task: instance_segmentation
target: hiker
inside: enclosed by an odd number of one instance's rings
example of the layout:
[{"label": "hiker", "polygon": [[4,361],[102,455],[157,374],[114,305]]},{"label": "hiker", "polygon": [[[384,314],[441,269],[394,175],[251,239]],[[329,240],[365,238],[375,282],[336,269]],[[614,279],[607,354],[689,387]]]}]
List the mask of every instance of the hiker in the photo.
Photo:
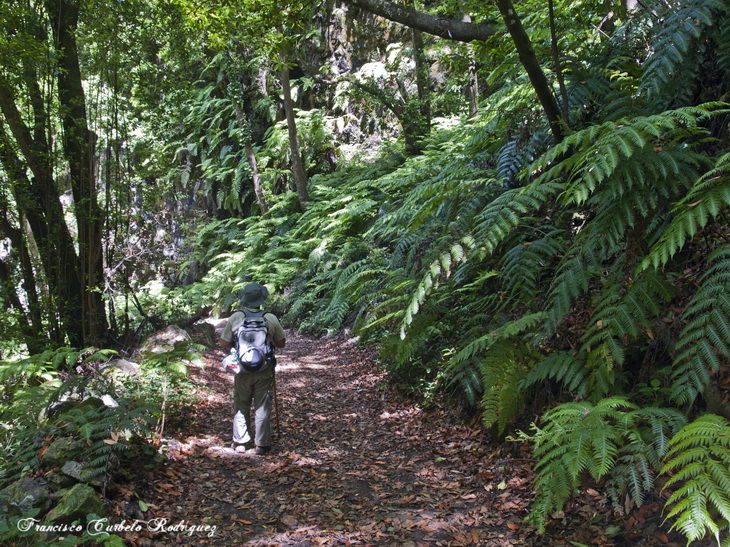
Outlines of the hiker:
[{"label": "hiker", "polygon": [[[257,283],[250,283],[239,292],[241,309],[230,316],[221,336],[221,346],[227,349],[234,347],[231,353],[235,355],[241,365],[237,367],[234,383],[233,447],[238,453],[254,447],[256,455],[264,455],[271,450],[271,433],[272,389],[276,364],[273,348],[284,348],[286,340],[284,331],[277,317],[261,309],[268,296],[268,289]],[[239,346],[245,345],[246,341],[238,342],[240,336],[246,336],[245,331],[266,333],[266,346],[269,350],[262,360],[253,367],[247,367],[246,354],[258,355],[257,350],[247,350]],[[250,412],[252,404],[255,410],[255,428],[251,427]],[[241,358],[236,355],[238,351],[242,352]]]}]

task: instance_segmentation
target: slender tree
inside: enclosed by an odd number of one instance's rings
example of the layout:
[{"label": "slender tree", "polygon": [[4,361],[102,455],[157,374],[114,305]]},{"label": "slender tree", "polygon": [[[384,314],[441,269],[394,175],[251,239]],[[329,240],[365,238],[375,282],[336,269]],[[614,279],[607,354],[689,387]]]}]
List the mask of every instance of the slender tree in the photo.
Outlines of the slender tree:
[{"label": "slender tree", "polygon": [[286,57],[284,56],[282,60],[282,67],[280,71],[280,79],[283,95],[283,101],[289,138],[292,170],[294,180],[301,207],[305,209],[306,203],[310,198],[308,191],[308,178],[304,169],[299,144],[294,109],[294,103],[292,99],[289,72],[289,68],[286,64]]}]

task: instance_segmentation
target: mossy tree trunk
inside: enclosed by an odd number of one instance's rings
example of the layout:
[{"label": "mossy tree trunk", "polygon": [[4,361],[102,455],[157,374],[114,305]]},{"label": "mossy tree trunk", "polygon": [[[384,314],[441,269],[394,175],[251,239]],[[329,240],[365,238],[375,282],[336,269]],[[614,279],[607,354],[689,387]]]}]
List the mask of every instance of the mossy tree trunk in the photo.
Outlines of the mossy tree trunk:
[{"label": "mossy tree trunk", "polygon": [[291,87],[288,67],[284,66],[280,72],[280,79],[282,87],[284,108],[287,124],[289,138],[291,159],[292,173],[300,203],[302,209],[306,208],[306,203],[310,198],[308,191],[308,178],[304,169],[298,138],[294,108],[291,92]]},{"label": "mossy tree trunk", "polygon": [[63,148],[69,167],[74,204],[74,211],[78,227],[79,273],[81,285],[83,343],[87,345],[103,345],[108,328],[102,294],[104,284],[103,273],[103,251],[102,240],[103,218],[97,199],[97,192],[93,169],[95,142],[94,135],[88,128],[85,97],[82,81],[75,33],[77,29],[80,6],[77,0],[46,0],[46,7],[51,20],[59,68],[58,83],[58,95],[62,125],[64,130]]}]

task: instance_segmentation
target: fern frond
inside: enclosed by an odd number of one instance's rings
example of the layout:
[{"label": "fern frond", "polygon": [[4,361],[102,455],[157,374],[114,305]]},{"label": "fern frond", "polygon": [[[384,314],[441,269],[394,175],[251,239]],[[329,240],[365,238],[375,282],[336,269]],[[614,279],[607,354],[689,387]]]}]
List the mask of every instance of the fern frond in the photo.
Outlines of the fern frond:
[{"label": "fern frond", "polygon": [[574,393],[579,398],[583,398],[586,394],[586,381],[589,373],[584,360],[579,359],[569,352],[558,352],[551,354],[535,365],[518,385],[519,389],[524,391],[536,383],[546,380],[552,380],[562,384],[569,391]]},{"label": "fern frond", "polygon": [[716,250],[707,257],[708,266],[702,277],[700,286],[687,305],[681,318],[686,324],[679,336],[674,348],[674,356],[672,373],[674,397],[683,404],[690,404],[704,389],[710,380],[711,373],[719,369],[721,359],[730,358],[730,298],[726,289],[730,284],[730,245]]},{"label": "fern frond", "polygon": [[670,441],[661,473],[672,475],[666,483],[665,488],[679,485],[666,502],[665,507],[670,508],[666,518],[676,518],[671,529],[678,529],[691,541],[702,539],[708,532],[714,536],[719,545],[721,541],[720,532],[730,533],[730,422],[719,416],[708,414],[683,427]]},{"label": "fern frond", "polygon": [[671,222],[663,232],[658,241],[654,244],[646,257],[642,262],[641,269],[646,269],[651,265],[655,268],[663,267],[677,252],[683,248],[687,240],[691,239],[714,218],[730,204],[730,154],[726,154],[717,159],[715,167],[700,177],[685,197],[674,206],[672,211],[673,217]]},{"label": "fern frond", "polygon": [[652,47],[652,52],[645,64],[640,89],[651,98],[674,95],[668,88],[676,86],[676,82],[691,80],[682,73],[687,65],[694,65],[692,69],[696,70],[695,47],[693,47],[705,28],[714,26],[717,16],[725,13],[727,9],[725,4],[718,0],[684,0],[667,11],[667,16],[656,35]]},{"label": "fern frond", "polygon": [[492,346],[485,355],[480,364],[482,375],[483,396],[481,401],[482,411],[482,421],[487,428],[497,425],[497,432],[502,435],[508,423],[512,422],[524,405],[525,396],[523,391],[518,388],[518,384],[530,368],[534,357],[528,348],[510,341],[503,341]]}]

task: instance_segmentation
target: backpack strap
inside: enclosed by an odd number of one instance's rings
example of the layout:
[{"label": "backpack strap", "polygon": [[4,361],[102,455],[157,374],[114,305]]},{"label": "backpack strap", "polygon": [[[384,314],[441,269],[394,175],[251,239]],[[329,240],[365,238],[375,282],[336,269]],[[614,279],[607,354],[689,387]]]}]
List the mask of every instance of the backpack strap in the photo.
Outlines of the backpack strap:
[{"label": "backpack strap", "polygon": [[255,315],[259,315],[259,313],[262,320],[266,314],[270,312],[263,310],[256,311],[248,310],[245,308],[243,308],[237,311],[243,313],[245,318],[247,319]]}]

